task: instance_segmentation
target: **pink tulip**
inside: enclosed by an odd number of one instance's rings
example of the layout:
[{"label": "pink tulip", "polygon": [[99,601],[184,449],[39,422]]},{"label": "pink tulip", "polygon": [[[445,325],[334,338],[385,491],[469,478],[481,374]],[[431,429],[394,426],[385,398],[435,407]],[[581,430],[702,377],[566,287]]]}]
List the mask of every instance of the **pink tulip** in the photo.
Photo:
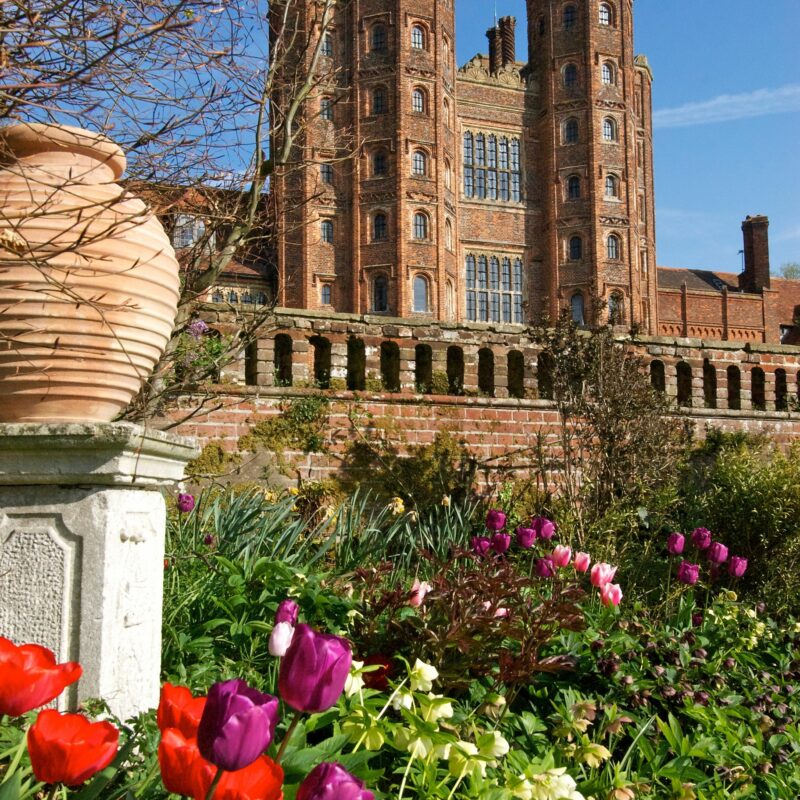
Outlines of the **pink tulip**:
[{"label": "pink tulip", "polygon": [[497,532],[503,529],[506,523],[506,516],[504,512],[496,509],[492,509],[488,511],[485,524],[487,529],[491,531]]},{"label": "pink tulip", "polygon": [[679,555],[683,553],[685,545],[685,537],[680,533],[674,532],[668,537],[667,544],[667,550],[672,555]]},{"label": "pink tulip", "polygon": [[489,551],[491,547],[491,542],[489,538],[485,537],[476,537],[471,538],[471,547],[476,556],[485,556]]},{"label": "pink tulip", "polygon": [[602,604],[607,607],[612,606],[618,606],[623,596],[622,590],[618,584],[606,583],[601,589],[600,595]]},{"label": "pink tulip", "polygon": [[408,602],[411,607],[420,607],[423,603],[427,594],[430,590],[430,585],[427,581],[420,582],[418,578],[415,579],[411,589]]},{"label": "pink tulip", "polygon": [[495,610],[493,617],[498,618],[506,618],[508,615],[508,608],[500,607]]},{"label": "pink tulip", "polygon": [[491,539],[491,549],[499,555],[501,555],[507,552],[511,543],[511,537],[509,534],[501,533],[495,533]]},{"label": "pink tulip", "polygon": [[728,548],[723,544],[718,542],[714,542],[707,551],[707,559],[715,564],[723,564],[728,558]]},{"label": "pink tulip", "polygon": [[559,568],[566,567],[570,562],[572,554],[571,548],[563,545],[557,545],[554,549],[550,557],[554,565]]},{"label": "pink tulip", "polygon": [[601,588],[613,580],[617,571],[617,567],[612,567],[609,563],[601,562],[594,565],[591,570],[590,576],[591,584],[597,588]]},{"label": "pink tulip", "polygon": [[745,573],[747,569],[748,563],[747,559],[737,556],[732,556],[728,565],[728,571],[731,576],[735,578],[741,578]]},{"label": "pink tulip", "polygon": [[579,552],[575,554],[574,566],[577,571],[585,573],[589,568],[591,561],[589,554],[583,552]]},{"label": "pink tulip", "polygon": [[690,563],[685,561],[682,561],[678,568],[677,575],[678,581],[688,585],[693,585],[697,583],[699,579],[699,565]]},{"label": "pink tulip", "polygon": [[707,529],[701,527],[694,530],[691,535],[692,544],[699,550],[705,550],[710,547],[712,540],[711,532]]},{"label": "pink tulip", "polygon": [[530,549],[533,545],[536,539],[536,532],[534,529],[527,527],[521,526],[516,529],[517,543],[523,549]]},{"label": "pink tulip", "polygon": [[542,539],[549,540],[553,537],[556,531],[556,526],[554,522],[544,517],[536,517],[531,522],[531,527],[535,532],[537,537]]},{"label": "pink tulip", "polygon": [[542,578],[550,578],[555,576],[555,566],[550,558],[541,558],[536,560],[535,570],[537,575]]}]

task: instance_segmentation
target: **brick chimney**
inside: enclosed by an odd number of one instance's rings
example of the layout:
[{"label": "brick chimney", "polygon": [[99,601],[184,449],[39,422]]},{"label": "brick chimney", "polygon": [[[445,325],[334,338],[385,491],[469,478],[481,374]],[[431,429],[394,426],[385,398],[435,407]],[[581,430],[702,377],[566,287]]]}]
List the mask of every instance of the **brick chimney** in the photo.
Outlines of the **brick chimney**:
[{"label": "brick chimney", "polygon": [[489,43],[489,74],[496,74],[499,70],[502,63],[502,53],[501,30],[496,26],[489,29],[486,33]]},{"label": "brick chimney", "polygon": [[500,38],[502,51],[501,60],[501,66],[513,65],[516,61],[515,52],[515,35],[516,19],[510,16],[506,16],[499,19]]},{"label": "brick chimney", "polygon": [[768,233],[769,223],[768,216],[756,215],[758,216],[748,216],[742,224],[744,243],[744,270],[739,279],[740,289],[747,292],[758,292],[764,289],[770,289],[770,269]]}]

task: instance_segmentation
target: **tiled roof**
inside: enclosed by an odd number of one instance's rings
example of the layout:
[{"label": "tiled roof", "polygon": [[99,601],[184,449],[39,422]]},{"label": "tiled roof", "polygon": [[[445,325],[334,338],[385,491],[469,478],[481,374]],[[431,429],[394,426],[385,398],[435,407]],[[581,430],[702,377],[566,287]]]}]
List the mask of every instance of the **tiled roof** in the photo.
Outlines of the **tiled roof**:
[{"label": "tiled roof", "polygon": [[714,291],[721,292],[725,286],[731,291],[739,291],[738,275],[731,273],[691,269],[658,267],[658,289],[680,289],[685,282],[688,289],[698,291]]}]

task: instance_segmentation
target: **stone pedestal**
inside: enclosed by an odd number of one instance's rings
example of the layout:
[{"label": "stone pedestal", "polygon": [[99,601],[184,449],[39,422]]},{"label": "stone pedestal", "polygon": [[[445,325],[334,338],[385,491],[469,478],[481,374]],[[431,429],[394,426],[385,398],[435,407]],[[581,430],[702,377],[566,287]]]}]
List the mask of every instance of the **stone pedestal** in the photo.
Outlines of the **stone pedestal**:
[{"label": "stone pedestal", "polygon": [[192,441],[126,423],[99,424],[0,424],[0,634],[18,643],[39,643],[53,650],[59,661],[80,661],[84,676],[59,701],[62,709],[88,698],[101,697],[122,720],[157,705],[159,689],[165,522],[165,501],[159,490],[181,480],[186,462],[198,454]]}]

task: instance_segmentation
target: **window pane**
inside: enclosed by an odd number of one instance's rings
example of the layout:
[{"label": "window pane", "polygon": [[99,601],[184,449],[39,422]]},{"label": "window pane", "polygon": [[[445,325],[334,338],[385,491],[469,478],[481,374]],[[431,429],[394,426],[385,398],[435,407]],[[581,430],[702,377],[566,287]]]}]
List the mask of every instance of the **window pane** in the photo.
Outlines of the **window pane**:
[{"label": "window pane", "polygon": [[483,289],[487,288],[487,260],[485,256],[480,256],[478,260],[478,284],[479,288]]},{"label": "window pane", "polygon": [[414,311],[419,312],[425,312],[428,310],[427,281],[421,275],[414,278],[414,288],[413,292],[414,300]]},{"label": "window pane", "polygon": [[507,257],[503,259],[502,276],[502,287],[506,292],[511,290],[511,260]]},{"label": "window pane", "polygon": [[471,289],[475,288],[476,275],[475,258],[472,254],[466,257],[466,276],[467,288]]}]

